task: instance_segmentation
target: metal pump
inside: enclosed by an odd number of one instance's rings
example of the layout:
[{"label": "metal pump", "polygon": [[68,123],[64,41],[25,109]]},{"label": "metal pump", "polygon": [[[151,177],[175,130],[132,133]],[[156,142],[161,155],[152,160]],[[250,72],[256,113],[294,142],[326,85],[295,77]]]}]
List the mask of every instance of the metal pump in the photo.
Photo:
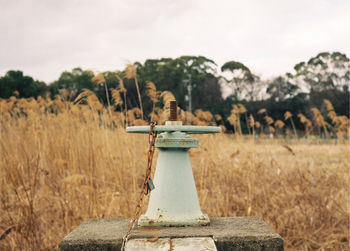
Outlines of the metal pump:
[{"label": "metal pump", "polygon": [[[155,142],[155,147],[159,148],[159,153],[153,182],[154,188],[151,192],[147,212],[143,215],[141,215],[138,221],[138,226],[193,226],[208,225],[210,221],[207,215],[202,213],[200,208],[191,165],[188,152],[189,148],[198,148],[198,139],[189,137],[189,134],[195,134],[216,133],[221,132],[221,128],[212,126],[202,126],[182,125],[182,121],[177,121],[177,106],[176,101],[170,101],[170,119],[163,125],[154,126],[153,131],[159,134]],[[134,126],[125,128],[128,133],[149,133],[151,126]]]}]

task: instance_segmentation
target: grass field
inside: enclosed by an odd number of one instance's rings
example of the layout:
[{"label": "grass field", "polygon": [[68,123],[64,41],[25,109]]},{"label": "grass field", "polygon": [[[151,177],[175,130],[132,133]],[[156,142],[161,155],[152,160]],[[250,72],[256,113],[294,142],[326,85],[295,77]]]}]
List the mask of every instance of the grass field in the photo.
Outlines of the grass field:
[{"label": "grass field", "polygon": [[[88,218],[131,217],[136,204],[146,165],[147,135],[127,135],[121,125],[120,114],[100,108],[96,109],[87,106],[51,101],[56,108],[49,110],[45,100],[33,101],[1,101],[0,148],[0,250],[48,250],[56,249],[59,242],[69,232]],[[349,181],[349,166],[350,160],[349,141],[323,143],[304,139],[275,139],[246,137],[224,134],[199,136],[200,148],[190,150],[190,154],[201,207],[210,217],[227,216],[260,216],[284,238],[286,250],[347,250],[349,246]],[[9,104],[11,102],[22,102],[21,106],[9,109]]]}]

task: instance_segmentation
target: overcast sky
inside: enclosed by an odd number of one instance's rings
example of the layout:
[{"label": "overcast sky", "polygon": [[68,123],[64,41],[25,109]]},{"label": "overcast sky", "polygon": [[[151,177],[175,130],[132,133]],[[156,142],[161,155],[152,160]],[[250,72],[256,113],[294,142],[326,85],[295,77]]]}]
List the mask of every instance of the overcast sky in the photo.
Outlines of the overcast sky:
[{"label": "overcast sky", "polygon": [[183,55],[202,55],[214,60],[220,66],[229,60],[241,61],[255,73],[265,78],[291,71],[296,63],[306,60],[322,51],[340,51],[350,56],[350,0],[247,0],[243,1],[197,0],[41,0],[0,0],[0,75],[4,75],[10,69],[22,70],[25,74],[48,83],[58,78],[61,72],[78,66],[84,69],[93,69],[101,71],[123,69],[125,62],[143,61],[149,58],[176,57]]}]

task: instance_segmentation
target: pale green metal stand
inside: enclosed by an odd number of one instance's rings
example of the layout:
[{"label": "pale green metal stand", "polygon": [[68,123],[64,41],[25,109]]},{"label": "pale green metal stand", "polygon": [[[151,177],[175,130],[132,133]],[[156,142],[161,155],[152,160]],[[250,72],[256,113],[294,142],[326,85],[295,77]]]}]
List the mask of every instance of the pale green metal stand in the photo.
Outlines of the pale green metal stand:
[{"label": "pale green metal stand", "polygon": [[[159,150],[158,158],[154,178],[155,189],[151,191],[148,208],[145,214],[140,216],[138,223],[139,226],[191,226],[208,225],[210,222],[208,216],[202,213],[200,208],[189,156],[188,153],[189,148],[198,148],[198,139],[192,138],[187,134],[193,134],[216,133],[221,132],[221,127],[205,126],[182,126],[180,121],[167,121],[165,126],[154,126],[154,132],[160,133],[156,140],[155,145]],[[130,133],[149,133],[150,126],[135,126],[133,127],[127,127],[126,131]]]}]

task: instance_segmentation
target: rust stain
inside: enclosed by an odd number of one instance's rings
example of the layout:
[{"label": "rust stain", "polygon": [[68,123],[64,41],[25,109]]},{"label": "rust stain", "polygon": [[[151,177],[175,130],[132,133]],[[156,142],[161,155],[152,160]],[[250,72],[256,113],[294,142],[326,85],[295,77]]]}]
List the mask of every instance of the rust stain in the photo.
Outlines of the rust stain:
[{"label": "rust stain", "polygon": [[146,240],[149,242],[156,242],[159,238],[160,237],[156,237],[152,238]]},{"label": "rust stain", "polygon": [[169,245],[170,247],[168,251],[173,251],[174,249],[173,244],[171,239],[169,239]]}]

